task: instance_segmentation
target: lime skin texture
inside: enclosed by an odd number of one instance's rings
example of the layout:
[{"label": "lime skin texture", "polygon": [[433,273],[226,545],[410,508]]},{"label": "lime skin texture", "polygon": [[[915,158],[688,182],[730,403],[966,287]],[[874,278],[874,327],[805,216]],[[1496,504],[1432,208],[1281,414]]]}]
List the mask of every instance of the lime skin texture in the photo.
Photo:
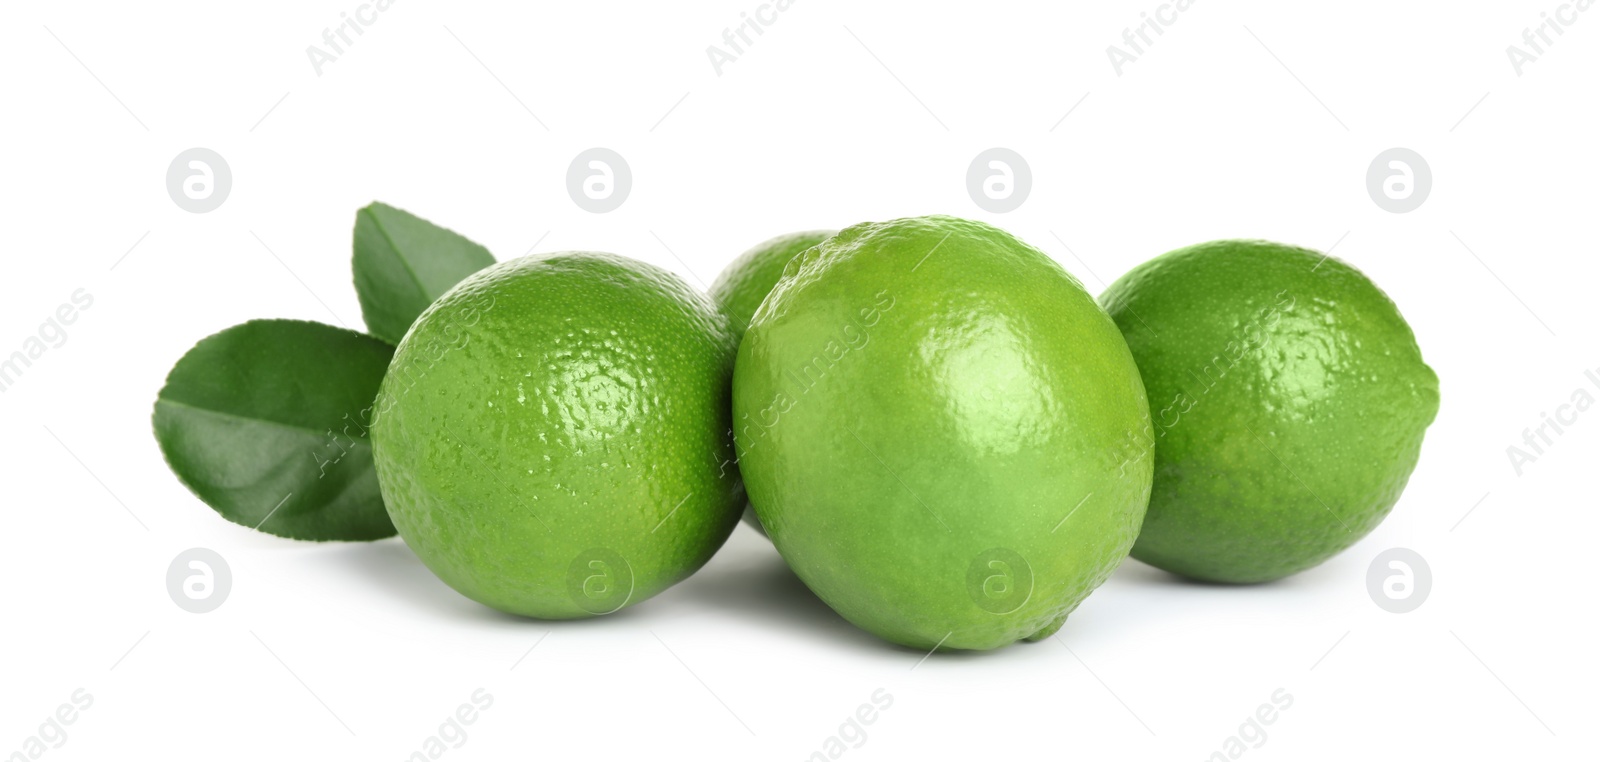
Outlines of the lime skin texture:
[{"label": "lime skin texture", "polygon": [[740,347],[734,382],[734,434],[750,500],[779,552],[810,589],[852,623],[890,641],[916,649],[989,649],[1053,634],[1073,609],[1112,573],[1134,542],[1149,497],[1150,462],[1123,464],[1109,456],[1116,443],[1147,424],[1148,408],[1138,371],[1115,325],[1075,279],[1042,252],[989,225],[950,217],[935,216],[856,225],[791,260],[780,283],[756,312]]},{"label": "lime skin texture", "polygon": [[708,298],[666,271],[611,254],[571,252],[505,261],[470,276],[427,308],[400,343],[380,391],[372,434],[379,481],[391,518],[403,539],[434,573],[463,595],[502,611],[548,620],[601,615],[646,599],[694,573],[725,542],[745,501],[730,442],[730,386],[736,342],[728,321]]},{"label": "lime skin texture", "polygon": [[[834,230],[812,230],[781,235],[763,242],[747,250],[726,267],[709,289],[709,294],[730,318],[736,337],[742,338],[753,315],[781,277],[788,262],[797,254],[825,240],[838,232]],[[743,520],[759,532],[766,534],[753,510],[747,506],[743,514]]]},{"label": "lime skin texture", "polygon": [[1399,498],[1418,459],[1424,433],[1439,408],[1438,378],[1423,361],[1412,331],[1390,298],[1354,267],[1318,252],[1264,241],[1229,240],[1206,243],[1167,253],[1130,271],[1105,291],[1100,300],[1125,335],[1149,392],[1152,428],[1126,443],[1124,458],[1154,460],[1155,474],[1149,510],[1132,556],[1156,567],[1199,580],[1227,583],[1262,583],[1312,568],[1360,540],[1379,524]]}]

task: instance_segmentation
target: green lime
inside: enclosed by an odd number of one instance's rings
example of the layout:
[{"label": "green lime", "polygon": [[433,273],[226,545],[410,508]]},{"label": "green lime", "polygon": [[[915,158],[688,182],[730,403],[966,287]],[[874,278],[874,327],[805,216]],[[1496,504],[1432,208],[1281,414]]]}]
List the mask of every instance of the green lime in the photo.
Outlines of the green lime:
[{"label": "green lime", "polygon": [[1422,358],[1412,332],[1393,302],[1360,272],[1345,263],[1310,250],[1262,241],[1216,241],[1170,252],[1135,268],[1109,287],[1100,299],[1126,337],[1149,394],[1152,425],[1127,441],[1126,458],[1154,460],[1155,476],[1148,514],[1132,556],[1160,568],[1202,580],[1237,583],[1274,580],[1316,566],[1370,533],[1395,505],[1416,463],[1426,427],[1433,421],[1439,404],[1438,379]]},{"label": "green lime", "polygon": [[554,620],[605,613],[651,597],[696,571],[722,545],[735,524],[744,497],[730,443],[730,380],[736,344],[727,320],[710,300],[665,271],[611,254],[565,253],[503,262],[468,277],[424,311],[399,346],[380,390],[372,436],[379,481],[391,519],[406,542],[435,574],[463,594],[502,611]]},{"label": "green lime", "polygon": [[[730,318],[737,338],[742,338],[751,318],[783,274],[785,266],[797,254],[825,240],[839,231],[815,230],[777,236],[752,247],[727,266],[710,288],[709,294]],[[766,533],[753,510],[747,506],[743,515],[744,521],[759,532]]]},{"label": "green lime", "polygon": [[835,235],[839,231],[829,230],[814,230],[781,235],[763,242],[747,250],[726,267],[709,289],[709,294],[730,318],[736,335],[742,338],[752,317],[783,274],[785,266],[797,254]]},{"label": "green lime", "polygon": [[1142,382],[1118,329],[1076,280],[1040,251],[982,222],[935,216],[853,226],[795,258],[753,318],[739,352],[734,381],[734,433],[750,499],[779,552],[810,588],[849,621],[888,640],[919,649],[990,649],[1052,634],[1076,606],[1108,577],[1132,546],[1149,496],[1150,462],[1125,465],[1109,456],[1116,444],[1149,417]]}]

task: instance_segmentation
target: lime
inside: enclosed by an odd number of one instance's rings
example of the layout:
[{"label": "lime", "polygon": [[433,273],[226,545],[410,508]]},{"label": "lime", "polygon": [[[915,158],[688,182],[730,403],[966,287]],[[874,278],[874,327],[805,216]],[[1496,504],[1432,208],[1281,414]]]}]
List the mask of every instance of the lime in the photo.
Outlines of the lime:
[{"label": "lime", "polygon": [[731,448],[729,386],[736,343],[728,322],[711,301],[665,271],[611,254],[567,253],[503,262],[468,277],[425,310],[400,344],[380,390],[372,435],[380,485],[391,519],[406,542],[435,574],[462,594],[505,612],[554,619],[604,614],[657,594],[701,567],[729,536],[744,498]]},{"label": "lime", "polygon": [[809,587],[849,621],[888,640],[919,649],[990,649],[1052,634],[1076,606],[1111,574],[1133,544],[1149,496],[1149,460],[1125,466],[1108,455],[1126,432],[1144,425],[1148,415],[1142,382],[1118,329],[1076,280],[1040,251],[982,222],[935,216],[853,226],[797,257],[755,315],[740,347],[734,382],[734,433],[750,499],[779,552]]},{"label": "lime", "polygon": [[797,254],[825,240],[838,232],[831,230],[814,230],[781,235],[763,242],[747,250],[726,267],[709,289],[709,294],[730,318],[736,335],[742,338],[751,318],[783,274],[785,266]]},{"label": "lime", "polygon": [[[788,262],[797,254],[827,239],[838,232],[830,230],[815,230],[777,236],[750,248],[727,266],[710,288],[709,294],[729,317],[737,337],[742,338],[752,316],[781,277]],[[744,521],[761,533],[765,533],[754,511],[747,506],[743,515]]]},{"label": "lime", "polygon": [[1125,458],[1155,460],[1151,506],[1132,556],[1160,568],[1202,580],[1236,583],[1271,581],[1316,566],[1370,533],[1395,505],[1416,463],[1425,431],[1440,404],[1437,377],[1423,361],[1412,331],[1392,301],[1356,268],[1315,251],[1262,241],[1217,241],[1170,252],[1135,268],[1107,289],[1100,299],[1126,337],[1149,394],[1152,425],[1128,440]]}]

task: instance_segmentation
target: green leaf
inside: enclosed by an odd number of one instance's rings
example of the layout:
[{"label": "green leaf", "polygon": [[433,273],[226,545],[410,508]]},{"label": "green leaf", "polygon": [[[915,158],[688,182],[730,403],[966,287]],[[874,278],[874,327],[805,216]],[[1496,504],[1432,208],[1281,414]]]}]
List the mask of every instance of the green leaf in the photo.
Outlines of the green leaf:
[{"label": "green leaf", "polygon": [[393,344],[398,344],[414,321],[431,303],[464,278],[495,262],[493,255],[485,248],[455,233],[394,207],[375,202],[358,211],[355,228],[353,264],[355,284],[365,321],[372,334]]},{"label": "green leaf", "polygon": [[178,361],[159,394],[153,416],[155,436],[171,469],[193,493],[230,521],[284,537],[308,540],[374,540],[396,534],[380,495],[368,433],[375,397],[395,348],[367,335],[318,323],[285,320],[255,320],[233,327],[202,340]]}]

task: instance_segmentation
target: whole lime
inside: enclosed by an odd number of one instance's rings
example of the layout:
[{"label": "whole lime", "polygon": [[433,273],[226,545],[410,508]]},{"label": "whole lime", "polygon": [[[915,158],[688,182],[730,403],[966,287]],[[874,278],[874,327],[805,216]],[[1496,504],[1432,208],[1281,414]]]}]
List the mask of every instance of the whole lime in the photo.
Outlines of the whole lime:
[{"label": "whole lime", "polygon": [[565,253],[503,262],[467,278],[425,310],[400,344],[380,390],[372,436],[380,486],[391,518],[403,539],[439,578],[473,600],[512,613],[555,620],[607,613],[657,594],[701,567],[729,536],[744,500],[730,441],[730,379],[736,344],[727,320],[710,301],[664,270],[609,254]]},{"label": "whole lime", "polygon": [[1418,459],[1424,432],[1439,408],[1438,379],[1423,361],[1412,331],[1392,301],[1355,267],[1313,251],[1265,241],[1210,242],[1167,253],[1135,268],[1109,287],[1100,299],[1126,337],[1150,395],[1152,426],[1127,442],[1125,457],[1155,461],[1152,501],[1132,556],[1165,570],[1207,581],[1247,583],[1278,579],[1315,566],[1355,543],[1379,524],[1399,498]]},{"label": "whole lime", "polygon": [[[831,230],[817,230],[793,233],[774,237],[747,250],[726,267],[709,289],[709,294],[729,317],[737,337],[742,339],[751,318],[783,274],[785,266],[795,255],[823,241],[838,232]],[[764,530],[753,510],[747,506],[743,514],[744,521],[764,535]]]},{"label": "whole lime", "polygon": [[796,255],[836,234],[835,230],[812,230],[781,235],[765,241],[747,250],[727,266],[710,287],[709,294],[730,318],[735,335],[742,338],[753,315],[781,277],[788,262]]},{"label": "whole lime", "polygon": [[1054,633],[1072,610],[1111,574],[1133,543],[1149,496],[1150,462],[1126,465],[1109,456],[1116,443],[1148,420],[1144,390],[1131,356],[1116,327],[1075,279],[1040,251],[989,225],[938,215],[853,226],[797,257],[755,315],[740,348],[734,383],[735,437],[750,499],[780,553],[810,588],[849,621],[888,640],[919,649],[989,649]]}]

